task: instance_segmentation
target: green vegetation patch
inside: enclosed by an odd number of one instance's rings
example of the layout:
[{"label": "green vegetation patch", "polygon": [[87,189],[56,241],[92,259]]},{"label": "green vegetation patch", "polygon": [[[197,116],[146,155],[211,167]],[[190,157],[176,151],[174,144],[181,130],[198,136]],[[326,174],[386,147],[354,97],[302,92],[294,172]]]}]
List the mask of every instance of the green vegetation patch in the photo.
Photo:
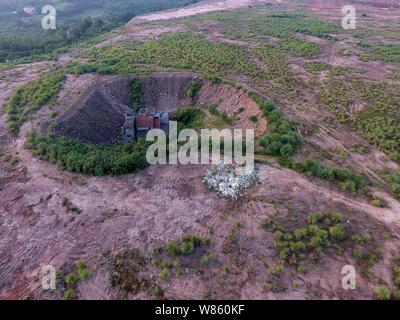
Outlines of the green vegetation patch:
[{"label": "green vegetation patch", "polygon": [[65,275],[63,271],[58,271],[57,276],[58,280],[63,284],[64,289],[62,293],[62,298],[65,300],[71,300],[77,298],[76,288],[79,282],[86,281],[91,278],[93,272],[89,270],[85,261],[81,259],[76,262],[76,263],[73,269]]},{"label": "green vegetation patch", "polygon": [[207,238],[200,237],[195,235],[184,235],[179,243],[170,242],[166,245],[166,249],[168,253],[172,256],[183,255],[188,255],[192,254],[197,246],[205,245],[209,245],[211,244],[211,240]]},{"label": "green vegetation patch", "polygon": [[370,46],[366,47],[370,49],[367,50],[368,53],[362,54],[360,57],[361,60],[366,61],[373,61],[378,60],[393,63],[399,64],[400,62],[400,45],[396,45],[392,44],[393,45],[380,45]]},{"label": "green vegetation patch", "polygon": [[140,79],[136,78],[131,78],[127,83],[129,98],[128,96],[128,101],[129,107],[131,107],[134,111],[138,111],[142,105],[143,103],[143,92],[142,83]]},{"label": "green vegetation patch", "polygon": [[[234,45],[210,42],[203,36],[190,33],[183,33],[179,32],[164,36],[157,40],[152,40],[141,43],[135,43],[128,46],[105,46],[90,50],[85,57],[89,59],[89,63],[82,65],[76,65],[69,68],[69,72],[77,73],[92,72],[108,73],[112,74],[119,73],[138,73],[138,68],[150,70],[157,68],[153,65],[175,69],[184,69],[201,72],[215,82],[220,82],[224,75],[233,72],[244,74],[254,77],[259,77],[261,73],[255,66],[248,61],[245,50],[239,47]],[[146,64],[151,66],[144,66],[141,64]]]},{"label": "green vegetation patch", "polygon": [[340,213],[332,212],[320,212],[309,215],[306,226],[290,231],[272,220],[265,221],[262,226],[266,229],[274,233],[275,241],[274,245],[279,252],[280,261],[278,266],[270,268],[269,272],[273,274],[278,274],[284,272],[286,264],[293,266],[300,272],[306,272],[307,270],[303,263],[306,260],[316,260],[321,257],[328,248],[339,248],[345,239],[346,235],[344,224],[342,222],[343,218]]},{"label": "green vegetation patch", "polygon": [[190,85],[188,90],[187,93],[188,97],[189,97],[193,100],[195,99],[202,86],[202,83],[199,81],[193,81]]},{"label": "green vegetation patch", "polygon": [[400,198],[400,172],[396,171],[394,171],[386,170],[383,175],[384,179],[389,183],[392,191],[399,200]]},{"label": "green vegetation patch", "polygon": [[[288,227],[279,222],[275,219],[268,219],[260,226],[274,233],[275,240],[274,244],[279,253],[279,263],[275,266],[268,269],[271,274],[278,275],[284,272],[286,266],[294,267],[297,271],[303,273],[307,272],[306,261],[319,261],[325,254],[330,253],[339,255],[344,252],[346,248],[352,248],[353,252],[353,257],[357,259],[357,264],[361,266],[364,273],[372,266],[379,261],[382,255],[370,234],[361,234],[353,231],[354,227],[346,226],[342,214],[337,212],[316,212],[308,216],[306,222],[296,222],[294,227]],[[293,222],[288,223],[285,219],[285,224],[293,224]]]},{"label": "green vegetation patch", "polygon": [[40,137],[34,131],[28,134],[28,142],[27,147],[31,149],[33,155],[41,159],[57,165],[61,168],[73,172],[77,172],[97,176],[110,174],[117,175],[135,172],[146,167],[148,164],[146,158],[146,151],[149,144],[144,141],[133,141],[128,144],[102,145],[96,145],[87,143],[77,140],[73,140],[65,138],[52,136]]},{"label": "green vegetation patch", "polygon": [[212,43],[202,36],[189,33],[182,33],[178,32],[163,37],[158,40],[147,41],[142,45],[137,47],[133,54],[133,60],[138,63],[153,64],[161,66],[182,69],[188,69],[201,72],[207,76],[221,76],[232,71],[249,75],[255,77],[259,75],[259,70],[249,62],[243,49],[235,45],[219,43]]},{"label": "green vegetation patch", "polygon": [[321,53],[321,48],[319,44],[294,38],[289,38],[284,40],[279,43],[279,47],[283,49],[284,51],[296,56],[309,57],[311,57]]},{"label": "green vegetation patch", "polygon": [[305,175],[315,177],[335,183],[339,185],[342,190],[346,191],[350,191],[354,193],[359,193],[367,190],[367,182],[365,178],[361,175],[356,173],[350,169],[346,168],[332,167],[328,167],[324,166],[313,160],[307,158],[304,162],[300,162],[294,163],[291,159],[281,160],[281,164],[291,169],[293,169]]},{"label": "green vegetation patch", "polygon": [[145,66],[136,64],[132,57],[132,48],[138,45],[137,43],[132,43],[130,47],[124,46],[103,46],[98,48],[94,48],[85,53],[84,57],[88,59],[88,62],[81,64],[76,64],[78,63],[68,65],[66,69],[68,73],[75,74],[80,74],[96,72],[100,74],[144,74],[153,72],[159,70],[153,66]]},{"label": "green vegetation patch", "polygon": [[249,93],[249,96],[258,104],[262,111],[268,122],[268,133],[260,138],[259,141],[260,145],[265,148],[264,153],[268,155],[286,158],[290,158],[294,154],[299,143],[295,130],[292,124],[271,102],[266,100],[256,93]]},{"label": "green vegetation patch", "polygon": [[[368,81],[355,76],[336,72],[332,70],[324,84],[324,88],[320,94],[321,101],[327,106],[329,110],[335,113],[339,121],[347,123],[352,125],[361,133],[364,138],[384,152],[393,160],[400,161],[400,117],[398,111],[398,106],[400,103],[400,86],[397,84],[390,84],[373,81]],[[361,110],[357,111],[357,106],[362,106]]]},{"label": "green vegetation patch", "polygon": [[29,117],[32,114],[38,110],[44,105],[52,101],[61,88],[66,78],[64,74],[60,73],[55,73],[57,74],[47,75],[42,77],[37,80],[32,81],[23,87],[15,91],[12,95],[7,104],[8,122],[9,131],[14,135],[18,134],[21,126]]},{"label": "green vegetation patch", "polygon": [[313,73],[329,70],[331,66],[330,65],[320,61],[315,61],[311,62],[307,62],[304,64],[304,68],[308,71]]},{"label": "green vegetation patch", "polygon": [[177,242],[170,242],[166,244],[165,248],[158,248],[154,252],[155,257],[152,262],[156,267],[162,268],[161,269],[159,276],[161,280],[165,281],[171,278],[173,271],[178,276],[182,276],[184,273],[184,269],[192,269],[197,270],[211,263],[215,258],[213,254],[207,251],[207,247],[211,246],[211,239],[201,237],[194,235],[185,235]]},{"label": "green vegetation patch", "polygon": [[186,128],[196,129],[200,129],[204,128],[204,121],[205,115],[202,109],[198,108],[192,108],[188,107],[190,108],[178,108],[177,113],[178,131],[179,131]]},{"label": "green vegetation patch", "polygon": [[335,33],[340,31],[340,25],[326,22],[302,14],[292,13],[277,13],[271,14],[260,12],[254,10],[246,13],[236,12],[238,13],[223,13],[214,15],[218,21],[222,24],[224,33],[234,37],[238,37],[244,39],[253,39],[262,40],[266,36],[274,37],[284,39],[294,37],[299,33],[318,37],[330,40],[337,40],[337,38],[329,33]]},{"label": "green vegetation patch", "polygon": [[254,54],[259,58],[264,65],[263,72],[263,77],[273,82],[269,85],[268,89],[285,97],[286,98],[293,98],[297,96],[298,92],[296,89],[298,82],[291,72],[290,65],[288,61],[285,57],[282,51],[279,47],[272,45],[262,45],[261,47],[254,50]]}]

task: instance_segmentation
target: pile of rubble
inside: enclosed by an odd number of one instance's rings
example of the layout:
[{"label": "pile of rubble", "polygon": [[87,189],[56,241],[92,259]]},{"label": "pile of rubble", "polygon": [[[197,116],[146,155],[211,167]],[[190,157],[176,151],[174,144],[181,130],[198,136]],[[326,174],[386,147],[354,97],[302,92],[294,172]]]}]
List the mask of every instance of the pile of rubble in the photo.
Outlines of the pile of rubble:
[{"label": "pile of rubble", "polygon": [[217,165],[217,167],[207,171],[204,176],[203,181],[209,188],[219,194],[219,195],[233,199],[237,199],[241,195],[241,191],[251,186],[255,183],[257,179],[257,175],[253,167],[243,166],[239,166],[228,164],[222,162]]}]

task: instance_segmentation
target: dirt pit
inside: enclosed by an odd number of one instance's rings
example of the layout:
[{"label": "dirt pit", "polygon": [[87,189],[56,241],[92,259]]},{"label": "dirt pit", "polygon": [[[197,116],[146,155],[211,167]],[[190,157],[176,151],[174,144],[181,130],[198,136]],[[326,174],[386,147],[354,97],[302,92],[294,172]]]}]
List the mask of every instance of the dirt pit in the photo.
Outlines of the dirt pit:
[{"label": "dirt pit", "polygon": [[[217,107],[219,111],[234,120],[233,127],[240,129],[255,129],[257,136],[266,131],[266,123],[257,104],[241,90],[225,84],[212,84],[197,74],[177,72],[160,72],[137,76],[141,88],[140,107],[145,108],[150,112],[160,112],[164,111],[172,113],[181,107],[200,107],[206,109],[212,107]],[[56,118],[55,135],[81,140],[92,143],[115,143],[121,141],[121,129],[124,124],[126,114],[131,113],[132,109],[129,105],[129,98],[128,77],[122,77],[96,76],[99,78],[86,88],[75,102]],[[201,84],[194,96],[187,93],[192,85],[197,83]],[[40,132],[46,132],[50,123],[45,123]],[[253,116],[257,117],[257,122],[250,120]]]}]

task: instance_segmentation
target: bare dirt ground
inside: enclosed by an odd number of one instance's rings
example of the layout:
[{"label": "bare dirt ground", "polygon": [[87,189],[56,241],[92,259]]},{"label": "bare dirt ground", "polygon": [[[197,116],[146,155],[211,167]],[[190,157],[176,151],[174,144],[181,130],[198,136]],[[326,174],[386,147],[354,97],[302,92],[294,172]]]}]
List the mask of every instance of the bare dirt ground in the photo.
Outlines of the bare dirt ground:
[{"label": "bare dirt ground", "polygon": [[[151,167],[137,174],[119,177],[90,178],[60,171],[50,164],[34,159],[24,147],[24,139],[17,139],[14,149],[23,165],[18,166],[17,176],[0,190],[2,279],[0,295],[4,298],[50,297],[40,289],[40,274],[42,265],[50,264],[58,268],[84,258],[93,269],[95,274],[90,281],[82,284],[79,291],[83,299],[106,298],[116,297],[116,293],[109,284],[107,268],[98,266],[103,252],[109,251],[114,253],[126,248],[137,249],[146,254],[156,245],[163,245],[166,241],[175,240],[185,233],[213,237],[213,250],[218,260],[206,271],[207,275],[204,279],[190,274],[165,284],[165,297],[201,299],[205,290],[211,290],[215,298],[247,298],[254,299],[277,298],[304,298],[308,295],[324,298],[338,297],[344,293],[339,287],[341,263],[354,262],[352,256],[332,263],[329,259],[329,270],[316,266],[305,276],[294,276],[287,279],[288,283],[300,280],[305,284],[298,289],[279,294],[267,293],[262,285],[269,280],[264,268],[274,264],[276,252],[268,248],[273,240],[268,233],[258,227],[263,220],[283,212],[296,215],[318,210],[339,210],[346,213],[352,223],[367,216],[374,217],[392,227],[397,235],[400,216],[394,212],[400,208],[382,209],[373,207],[363,201],[335,191],[328,185],[313,183],[293,172],[265,165],[259,167],[260,183],[237,202],[223,200],[206,189],[200,179],[206,167],[198,166],[165,166]],[[224,245],[232,232],[237,232],[234,223],[238,220],[244,221],[244,226],[238,233],[239,240],[243,242],[243,260],[253,264],[249,270],[241,270],[243,262],[232,263],[236,254],[225,253]],[[232,265],[227,288],[217,285],[221,266],[227,264]],[[82,210],[80,215],[68,213],[62,203],[65,197]],[[365,298],[372,296],[367,284],[358,293]],[[395,238],[386,242],[397,250]],[[319,285],[310,281],[314,277],[319,278]],[[149,277],[158,272],[154,268],[149,271]],[[369,224],[367,230],[377,224],[380,231],[379,222]],[[330,285],[336,290],[328,291]],[[390,281],[388,274],[383,279]]]},{"label": "bare dirt ground", "polygon": [[[110,285],[111,272],[108,258],[122,251],[137,250],[150,261],[154,246],[164,246],[166,242],[178,240],[182,234],[194,234],[211,238],[213,242],[210,249],[215,255],[215,260],[206,267],[197,265],[182,276],[163,281],[159,279],[160,269],[148,262],[142,276],[163,289],[162,298],[189,299],[219,298],[224,299],[372,299],[375,284],[392,282],[393,257],[399,253],[400,219],[400,203],[382,189],[373,190],[387,203],[385,209],[371,206],[368,198],[346,193],[329,183],[302,176],[294,171],[283,169],[271,161],[257,164],[260,181],[236,202],[223,199],[207,189],[201,180],[207,166],[152,166],[136,174],[117,177],[88,177],[63,171],[50,164],[34,158],[25,147],[25,133],[47,119],[49,110],[46,106],[26,125],[17,139],[12,139],[7,132],[4,105],[13,90],[52,67],[47,63],[38,63],[0,72],[0,146],[6,154],[16,158],[11,162],[6,156],[0,157],[0,299],[14,299],[33,298],[60,299],[60,290],[47,292],[41,289],[42,267],[49,264],[57,268],[67,269],[83,258],[94,275],[88,280],[80,283],[77,288],[78,299],[106,299],[121,298],[121,292]],[[344,265],[357,263],[348,247],[340,257],[329,251],[319,263],[308,265],[308,273],[302,274],[289,269],[280,280],[266,272],[267,267],[275,266],[279,259],[272,234],[259,226],[267,218],[278,218],[290,222],[304,219],[315,211],[337,211],[344,214],[347,229],[371,234],[382,251],[382,259],[365,275],[358,277],[359,289],[350,292],[341,289],[341,270]],[[302,119],[302,126],[309,128],[319,126],[313,135],[302,135],[306,145],[304,153],[337,147],[343,148],[350,155],[342,163],[377,179],[375,168],[387,166],[394,169],[398,166],[389,160],[386,155],[371,146],[368,154],[351,153],[350,146],[369,144],[358,135],[342,125],[325,123],[322,118],[331,115],[318,104],[311,89],[307,88],[297,102],[282,101],[281,110],[294,119]],[[138,24],[143,20],[170,19],[196,14],[202,12],[245,7],[260,2],[231,0],[201,3],[192,7],[148,15],[135,20],[118,34],[108,38],[105,43],[111,44],[122,41],[141,40],[188,28],[184,23],[175,27],[159,25],[147,26]],[[84,89],[98,80],[93,74],[78,77],[70,76],[59,96],[56,111],[62,112],[71,105]],[[337,65],[354,65],[358,61],[341,59],[337,54],[337,47],[325,45],[321,59]],[[243,98],[238,90],[234,94],[221,84],[213,95],[203,91],[201,99],[208,103],[226,91],[235,100]],[[310,1],[311,8],[320,13],[331,12],[332,6],[326,1]],[[255,105],[246,105],[242,126],[249,125],[244,121],[251,114],[259,114]],[[143,290],[122,298],[154,298],[153,294]],[[65,199],[81,210],[80,214],[69,212],[65,204]],[[211,32],[206,36],[217,41],[229,41],[220,34]],[[263,87],[244,81],[242,85],[264,92]],[[385,9],[379,7],[370,13],[384,16]],[[292,60],[295,70],[300,70],[301,60]],[[227,102],[220,110],[234,113]],[[379,64],[375,72],[371,69],[372,76],[381,75]],[[265,122],[259,123],[260,128],[266,126]],[[236,227],[239,220],[243,227]]]},{"label": "bare dirt ground", "polygon": [[263,4],[267,2],[282,2],[275,0],[276,1],[256,0],[213,0],[209,1],[205,1],[186,7],[178,9],[174,9],[165,11],[138,16],[132,19],[128,24],[133,24],[142,23],[146,21],[166,20],[187,17],[191,16],[210,12],[231,10],[235,9],[248,7],[259,4]]}]

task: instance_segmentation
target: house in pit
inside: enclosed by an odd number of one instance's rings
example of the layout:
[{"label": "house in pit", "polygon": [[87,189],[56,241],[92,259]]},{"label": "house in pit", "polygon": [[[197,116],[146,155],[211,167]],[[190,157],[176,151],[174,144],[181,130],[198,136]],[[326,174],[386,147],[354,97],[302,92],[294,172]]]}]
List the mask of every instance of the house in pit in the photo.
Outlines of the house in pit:
[{"label": "house in pit", "polygon": [[140,139],[145,138],[148,132],[153,129],[159,129],[163,130],[167,135],[169,131],[169,117],[168,112],[155,112],[149,113],[146,108],[141,108],[138,113],[134,113],[126,115],[126,120],[122,130],[123,139],[124,143],[127,143],[134,139]]}]

